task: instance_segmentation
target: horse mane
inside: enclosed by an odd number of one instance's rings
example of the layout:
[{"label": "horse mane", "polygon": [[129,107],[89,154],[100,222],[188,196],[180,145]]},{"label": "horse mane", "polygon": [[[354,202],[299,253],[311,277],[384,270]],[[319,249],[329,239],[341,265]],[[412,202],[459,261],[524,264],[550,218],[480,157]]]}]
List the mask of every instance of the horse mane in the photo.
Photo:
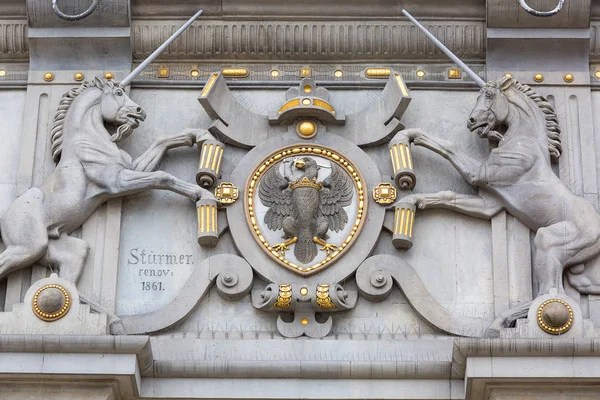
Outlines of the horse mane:
[{"label": "horse mane", "polygon": [[61,157],[63,141],[63,134],[64,120],[68,111],[74,100],[77,96],[89,88],[95,87],[101,89],[104,84],[108,84],[110,88],[114,87],[114,83],[108,80],[103,82],[98,79],[91,81],[86,81],[79,86],[72,89],[63,95],[53,120],[53,125],[51,131],[51,150],[53,159],[55,163],[58,163]]},{"label": "horse mane", "polygon": [[562,152],[561,137],[561,130],[554,107],[548,102],[547,98],[533,91],[531,87],[525,84],[523,84],[513,79],[510,87],[522,93],[537,103],[544,115],[546,123],[546,127],[547,143],[550,156],[552,162],[557,162]]}]

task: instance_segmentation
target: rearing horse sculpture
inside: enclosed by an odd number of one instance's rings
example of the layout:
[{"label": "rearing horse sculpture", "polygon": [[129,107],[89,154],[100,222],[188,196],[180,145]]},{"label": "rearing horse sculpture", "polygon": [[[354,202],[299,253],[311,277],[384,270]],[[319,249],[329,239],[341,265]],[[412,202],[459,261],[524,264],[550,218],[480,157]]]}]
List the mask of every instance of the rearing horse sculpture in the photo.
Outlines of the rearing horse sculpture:
[{"label": "rearing horse sculpture", "polygon": [[[485,161],[477,160],[458,150],[454,143],[432,137],[417,128],[403,131],[415,145],[427,148],[447,159],[468,183],[479,188],[479,195],[465,195],[446,191],[434,194],[412,194],[400,201],[416,204],[420,209],[435,208],[445,208],[474,217],[488,219],[505,209],[535,233],[533,263],[534,294],[541,295],[549,293],[553,289],[563,293],[563,274],[565,269],[576,267],[572,273],[580,274],[584,272],[580,265],[594,260],[600,253],[600,217],[591,203],[571,192],[552,171],[551,162],[557,160],[561,153],[560,130],[554,109],[544,97],[537,94],[527,85],[522,84],[510,77],[505,77],[496,82],[490,82],[483,87],[467,124],[469,129],[480,137],[498,143]],[[511,323],[514,319],[524,317],[530,304],[524,304],[502,316],[491,328],[496,330]],[[598,278],[584,274],[585,279],[574,278],[576,288],[583,293],[599,292]]]},{"label": "rearing horse sculpture", "polygon": [[[0,217],[0,233],[7,248],[0,255],[0,280],[12,272],[37,262],[59,268],[61,277],[76,283],[82,271],[88,251],[87,242],[68,235],[82,225],[97,208],[109,199],[137,193],[152,189],[170,190],[185,196],[194,201],[204,198],[214,198],[210,192],[196,185],[185,182],[163,171],[155,171],[167,150],[178,146],[191,146],[207,131],[189,129],[176,136],[156,139],[145,153],[134,161],[128,153],[117,147],[116,143],[129,136],[145,117],[145,112],[127,96],[122,86],[109,80],[96,78],[73,89],[64,95],[58,109],[52,130],[52,151],[57,167],[41,186],[32,188],[16,199],[5,214]],[[105,123],[117,125],[116,132],[112,134],[105,128]]]}]

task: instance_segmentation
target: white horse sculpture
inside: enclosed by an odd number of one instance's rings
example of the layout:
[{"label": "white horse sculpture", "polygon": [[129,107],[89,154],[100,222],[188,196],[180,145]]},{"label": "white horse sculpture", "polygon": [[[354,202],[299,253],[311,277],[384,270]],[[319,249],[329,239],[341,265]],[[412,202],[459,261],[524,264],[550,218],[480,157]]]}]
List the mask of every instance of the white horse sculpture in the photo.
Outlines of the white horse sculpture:
[{"label": "white horse sculpture", "polygon": [[[62,278],[76,283],[82,271],[88,251],[87,242],[68,235],[82,225],[95,210],[109,199],[137,193],[152,189],[170,190],[196,201],[203,198],[215,198],[210,192],[196,185],[185,182],[163,171],[155,171],[167,150],[176,147],[193,145],[199,137],[209,135],[207,131],[190,129],[172,137],[157,138],[143,155],[134,161],[127,152],[118,148],[116,144],[131,134],[145,118],[144,110],[128,97],[122,86],[111,81],[97,78],[73,89],[64,95],[58,109],[52,130],[52,155],[58,166],[41,186],[32,188],[16,199],[5,214],[0,217],[0,232],[2,240],[7,247],[0,255],[0,279],[15,271],[37,263],[57,267]],[[117,125],[116,133],[112,134],[105,128],[105,123]]]},{"label": "white horse sculpture", "polygon": [[[532,271],[534,295],[544,295],[554,289],[564,293],[563,274],[565,269],[570,269],[569,282],[582,293],[600,294],[600,270],[594,262],[600,251],[600,217],[592,204],[571,192],[552,171],[551,162],[557,160],[561,153],[560,130],[554,109],[546,99],[532,91],[530,87],[520,83],[508,76],[498,81],[486,84],[482,89],[467,124],[471,131],[498,144],[484,161],[477,160],[458,150],[454,143],[432,137],[417,128],[403,131],[415,145],[427,148],[447,159],[469,184],[479,188],[479,195],[465,195],[447,191],[434,194],[412,194],[400,201],[416,204],[420,209],[445,208],[477,218],[490,219],[504,208],[535,233]],[[530,304],[525,304],[502,315],[491,328],[496,330],[526,315]],[[583,265],[587,261],[593,268],[584,269]]]}]

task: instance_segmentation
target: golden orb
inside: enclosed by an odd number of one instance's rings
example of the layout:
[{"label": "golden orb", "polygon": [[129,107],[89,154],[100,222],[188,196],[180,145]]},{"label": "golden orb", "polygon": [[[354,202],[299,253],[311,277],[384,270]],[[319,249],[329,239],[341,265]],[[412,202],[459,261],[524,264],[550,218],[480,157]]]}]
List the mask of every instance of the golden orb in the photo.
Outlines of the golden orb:
[{"label": "golden orb", "polygon": [[7,72],[6,70],[2,69],[0,69],[0,77],[2,77],[6,76]]},{"label": "golden orb", "polygon": [[306,93],[310,93],[312,91],[312,87],[309,85],[305,85],[303,89],[304,92]]},{"label": "golden orb", "polygon": [[79,81],[83,80],[84,78],[84,74],[80,72],[76,72],[74,76],[74,80]]},{"label": "golden orb", "polygon": [[305,137],[312,137],[316,133],[317,127],[315,123],[311,121],[301,121],[297,126],[297,131],[300,136]]},{"label": "golden orb", "polygon": [[300,294],[303,296],[306,296],[308,293],[308,289],[306,287],[302,287],[300,290]]},{"label": "golden orb", "polygon": [[544,79],[543,75],[538,73],[534,75],[534,80],[537,82],[542,82]]},{"label": "golden orb", "polygon": [[504,77],[509,78],[513,78],[513,75],[510,73],[506,73],[505,72]]},{"label": "golden orb", "polygon": [[343,75],[343,71],[341,70],[338,70],[334,71],[334,76],[337,78],[341,78]]},{"label": "golden orb", "polygon": [[417,77],[421,78],[425,76],[425,72],[422,70],[417,70],[416,73]]},{"label": "golden orb", "polygon": [[306,98],[302,100],[302,104],[305,106],[307,106],[311,104],[311,100],[307,98]]},{"label": "golden orb", "polygon": [[573,82],[574,78],[575,77],[571,74],[569,73],[564,76],[564,78],[565,82],[569,83]]},{"label": "golden orb", "polygon": [[279,76],[280,74],[279,70],[275,69],[273,70],[271,70],[270,75],[271,77],[275,78]]},{"label": "golden orb", "polygon": [[113,73],[111,72],[106,72],[104,75],[105,78],[110,80],[111,79],[115,78],[114,77]]},{"label": "golden orb", "polygon": [[595,77],[600,79],[600,70],[596,70],[594,76],[595,74]]},{"label": "golden orb", "polygon": [[194,69],[193,71],[192,69],[190,73],[191,77],[198,77],[200,73],[199,72],[198,70]]},{"label": "golden orb", "polygon": [[305,326],[308,325],[309,322],[307,318],[302,318],[300,322],[301,322],[301,324]]},{"label": "golden orb", "polygon": [[50,72],[46,72],[44,76],[44,80],[48,82],[52,81],[54,79],[54,75]]}]

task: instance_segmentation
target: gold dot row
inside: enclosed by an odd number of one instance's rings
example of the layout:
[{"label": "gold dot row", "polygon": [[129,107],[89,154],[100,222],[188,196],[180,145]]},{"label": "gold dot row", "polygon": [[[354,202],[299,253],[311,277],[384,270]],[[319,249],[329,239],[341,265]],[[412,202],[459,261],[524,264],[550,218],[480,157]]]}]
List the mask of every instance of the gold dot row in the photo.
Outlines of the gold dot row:
[{"label": "gold dot row", "polygon": [[[310,272],[326,264],[341,253],[350,243],[354,238],[361,224],[365,208],[364,185],[360,176],[353,165],[342,157],[335,153],[327,149],[311,147],[295,147],[280,152],[272,156],[257,169],[249,182],[247,200],[247,206],[251,224],[256,235],[265,248],[284,265],[302,272]],[[336,250],[324,260],[314,265],[307,267],[301,267],[289,261],[282,256],[270,246],[262,234],[257,222],[253,207],[253,198],[254,190],[260,177],[270,165],[276,162],[282,158],[294,154],[314,154],[327,157],[342,165],[349,171],[353,178],[358,192],[359,202],[357,217],[349,235],[341,245],[341,249]]]},{"label": "gold dot row", "polygon": [[[46,285],[37,290],[33,297],[32,308],[37,317],[41,319],[47,321],[54,321],[59,319],[63,317],[67,313],[70,308],[71,304],[71,298],[69,292],[63,287],[59,285],[53,284],[49,284],[51,285]],[[60,290],[64,296],[65,300],[63,307],[58,311],[54,313],[47,313],[40,309],[38,303],[38,297],[44,290],[54,288]]]},{"label": "gold dot row", "polygon": [[[50,82],[54,80],[55,76],[52,72],[46,72],[44,75],[44,79],[46,82]],[[78,72],[74,74],[73,79],[78,82],[83,80],[85,76],[82,72]],[[106,72],[104,75],[105,78],[111,80],[109,79],[114,79],[114,74],[111,72]],[[4,70],[0,70],[0,76],[4,76],[6,75],[6,71]]]},{"label": "gold dot row", "polygon": [[[575,79],[573,74],[569,73],[568,73],[563,76],[563,80],[568,83],[572,83]],[[535,82],[539,83],[544,81],[544,75],[540,73],[536,73],[533,78]],[[504,77],[508,77],[512,78],[514,76],[510,73],[505,73]],[[600,71],[596,71],[595,76],[600,79]]]},{"label": "gold dot row", "polygon": [[[554,334],[556,335],[568,331],[572,325],[573,319],[573,312],[571,306],[566,302],[562,300],[558,299],[551,299],[544,302],[539,306],[537,314],[538,324],[542,329],[548,333]],[[569,319],[566,324],[560,327],[556,328],[551,327],[544,323],[542,317],[542,313],[545,306],[549,304],[556,302],[565,305],[569,313]]]}]

